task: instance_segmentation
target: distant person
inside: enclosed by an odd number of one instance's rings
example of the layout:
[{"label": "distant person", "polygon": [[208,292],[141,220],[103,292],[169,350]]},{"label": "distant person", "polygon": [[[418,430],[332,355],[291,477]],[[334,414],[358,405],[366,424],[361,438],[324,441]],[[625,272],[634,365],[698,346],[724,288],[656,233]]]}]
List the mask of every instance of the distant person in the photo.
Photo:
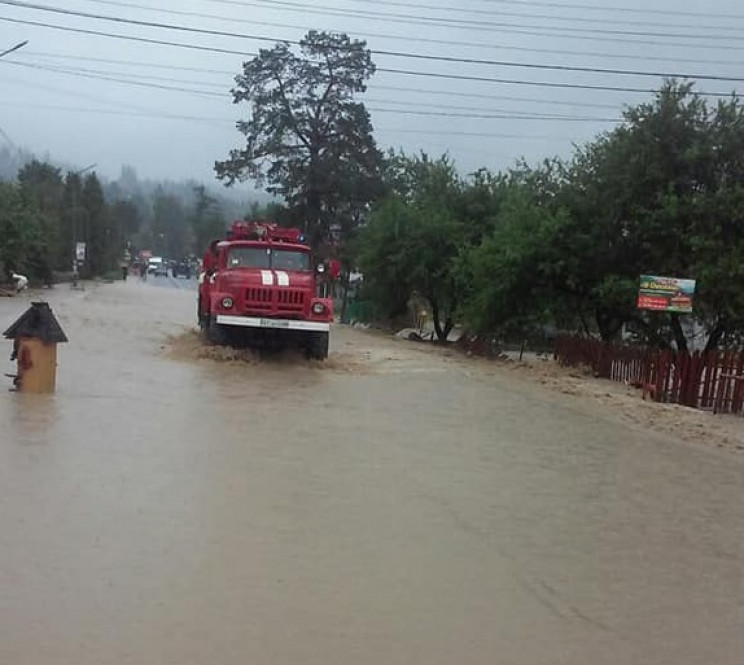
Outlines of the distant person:
[{"label": "distant person", "polygon": [[28,278],[25,276],[14,272],[12,275],[12,279],[15,285],[15,289],[17,294],[24,290],[28,288]]}]

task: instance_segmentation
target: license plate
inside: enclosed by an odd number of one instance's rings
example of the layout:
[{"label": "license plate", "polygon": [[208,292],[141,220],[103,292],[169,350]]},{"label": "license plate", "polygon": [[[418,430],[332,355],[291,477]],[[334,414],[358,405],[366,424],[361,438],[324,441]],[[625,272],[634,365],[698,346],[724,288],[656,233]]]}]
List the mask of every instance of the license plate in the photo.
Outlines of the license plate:
[{"label": "license plate", "polygon": [[284,320],[277,320],[261,318],[260,320],[260,324],[262,327],[285,328],[289,327],[289,322]]}]

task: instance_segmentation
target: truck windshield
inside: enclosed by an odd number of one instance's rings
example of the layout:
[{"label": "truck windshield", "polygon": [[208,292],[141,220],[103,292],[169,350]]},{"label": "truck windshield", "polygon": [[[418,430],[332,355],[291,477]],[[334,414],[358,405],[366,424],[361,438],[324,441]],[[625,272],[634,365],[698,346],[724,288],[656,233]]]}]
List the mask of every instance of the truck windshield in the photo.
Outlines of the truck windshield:
[{"label": "truck windshield", "polygon": [[271,267],[276,270],[301,271],[310,271],[310,258],[308,253],[295,251],[283,250],[278,250],[274,249],[272,256],[272,263]]},{"label": "truck windshield", "polygon": [[245,247],[234,247],[229,250],[227,261],[228,268],[257,268],[266,269],[270,268],[271,259],[270,250],[265,248]]},{"label": "truck windshield", "polygon": [[227,258],[227,268],[249,268],[297,271],[310,271],[310,258],[308,253],[296,251],[276,249],[272,250],[264,248],[246,247],[234,247],[229,250]]}]

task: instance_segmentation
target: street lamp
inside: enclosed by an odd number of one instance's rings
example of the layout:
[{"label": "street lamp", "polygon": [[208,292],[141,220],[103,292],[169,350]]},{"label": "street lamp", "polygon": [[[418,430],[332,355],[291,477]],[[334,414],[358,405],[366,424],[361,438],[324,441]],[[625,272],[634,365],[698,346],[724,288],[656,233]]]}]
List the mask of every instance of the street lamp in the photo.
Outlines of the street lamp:
[{"label": "street lamp", "polygon": [[28,44],[28,41],[26,40],[4,51],[0,52],[0,57],[7,55],[16,51]]},{"label": "street lamp", "polygon": [[[76,189],[74,186],[71,192],[72,216],[73,238],[73,281],[72,286],[76,288],[79,272],[78,242],[77,212]],[[96,167],[98,163],[93,164],[73,172],[70,172],[70,176],[79,176],[88,171]]]}]

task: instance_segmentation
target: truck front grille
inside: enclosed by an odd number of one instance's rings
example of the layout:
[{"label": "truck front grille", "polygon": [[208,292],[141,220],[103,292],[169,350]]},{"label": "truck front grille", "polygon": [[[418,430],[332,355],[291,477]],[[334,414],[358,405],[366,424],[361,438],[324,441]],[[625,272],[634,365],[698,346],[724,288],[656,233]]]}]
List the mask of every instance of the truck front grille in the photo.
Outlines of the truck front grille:
[{"label": "truck front grille", "polygon": [[279,289],[276,291],[277,297],[277,309],[280,311],[290,311],[295,312],[303,310],[305,298],[305,292],[300,290],[283,289]]},{"label": "truck front grille", "polygon": [[270,310],[272,306],[271,290],[266,288],[248,288],[246,291],[245,303],[247,309]]}]

